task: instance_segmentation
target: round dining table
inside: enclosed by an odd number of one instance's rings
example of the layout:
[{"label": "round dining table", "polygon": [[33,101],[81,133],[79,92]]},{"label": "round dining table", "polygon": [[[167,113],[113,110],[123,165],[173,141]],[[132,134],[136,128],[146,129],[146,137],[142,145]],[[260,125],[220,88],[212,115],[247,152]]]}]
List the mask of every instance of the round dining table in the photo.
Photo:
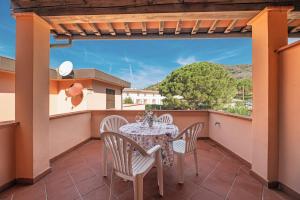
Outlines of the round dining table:
[{"label": "round dining table", "polygon": [[159,122],[155,122],[152,127],[147,126],[149,125],[144,125],[141,123],[129,123],[120,127],[119,132],[120,130],[120,133],[134,140],[135,141],[146,150],[147,150],[158,144],[161,146],[162,150],[162,161],[164,165],[168,166],[172,166],[174,162],[172,144],[170,141],[178,135],[179,131],[177,126],[173,124],[168,124]]}]

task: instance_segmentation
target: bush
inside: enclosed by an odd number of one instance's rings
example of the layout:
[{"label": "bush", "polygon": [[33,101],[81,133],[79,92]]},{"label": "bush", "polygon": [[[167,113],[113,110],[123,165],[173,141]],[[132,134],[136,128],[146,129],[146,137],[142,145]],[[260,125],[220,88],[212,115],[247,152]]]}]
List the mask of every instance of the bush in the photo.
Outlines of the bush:
[{"label": "bush", "polygon": [[237,105],[235,106],[231,106],[225,109],[225,111],[236,114],[242,115],[249,116],[251,115],[251,111],[248,109],[244,103],[237,103]]},{"label": "bush", "polygon": [[133,104],[134,103],[131,97],[126,97],[123,102],[125,103],[123,104]]}]

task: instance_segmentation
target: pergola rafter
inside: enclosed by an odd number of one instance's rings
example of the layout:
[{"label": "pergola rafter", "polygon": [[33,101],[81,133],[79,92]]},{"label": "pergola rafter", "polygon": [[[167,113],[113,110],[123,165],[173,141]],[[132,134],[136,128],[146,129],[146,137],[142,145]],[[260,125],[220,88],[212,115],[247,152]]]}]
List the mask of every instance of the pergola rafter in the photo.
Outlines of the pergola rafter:
[{"label": "pergola rafter", "polygon": [[[238,0],[214,2],[214,1],[209,2],[200,0],[191,2],[183,1],[151,1],[147,0],[135,1],[110,1],[106,0],[102,1],[72,0],[53,1],[49,0],[13,0],[13,13],[28,12],[35,12],[53,26],[52,32],[56,39],[64,39],[67,37],[74,39],[108,39],[112,38],[117,39],[152,39],[164,37],[165,38],[195,38],[218,37],[251,37],[251,27],[247,26],[247,22],[259,13],[265,6],[283,6],[292,5],[295,9],[288,15],[289,33],[289,37],[299,37],[300,15],[300,2],[289,0],[281,2],[276,0],[267,2],[263,0],[252,1]],[[75,27],[75,29],[68,29],[71,27]]]}]

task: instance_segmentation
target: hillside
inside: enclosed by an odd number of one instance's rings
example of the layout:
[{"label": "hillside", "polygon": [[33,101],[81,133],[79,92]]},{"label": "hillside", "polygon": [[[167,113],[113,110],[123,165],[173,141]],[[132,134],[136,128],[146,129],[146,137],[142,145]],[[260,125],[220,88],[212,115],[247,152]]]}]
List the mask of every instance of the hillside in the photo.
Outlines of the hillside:
[{"label": "hillside", "polygon": [[242,64],[240,65],[224,66],[225,68],[226,69],[231,73],[234,78],[241,79],[249,78],[249,80],[252,76],[252,65],[246,64]]},{"label": "hillside", "polygon": [[[252,75],[252,65],[248,64],[242,64],[238,65],[224,65],[224,68],[230,72],[234,78],[239,79],[251,79]],[[150,90],[158,90],[158,89],[160,82],[157,83],[152,85],[151,85],[143,89]]]}]

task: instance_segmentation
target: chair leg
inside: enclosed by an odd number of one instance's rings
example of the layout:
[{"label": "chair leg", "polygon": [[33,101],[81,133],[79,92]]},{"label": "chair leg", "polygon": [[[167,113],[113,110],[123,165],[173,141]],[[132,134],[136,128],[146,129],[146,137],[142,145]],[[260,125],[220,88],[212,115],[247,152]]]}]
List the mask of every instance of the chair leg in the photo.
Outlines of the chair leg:
[{"label": "chair leg", "polygon": [[103,160],[102,161],[102,168],[103,172],[102,173],[104,177],[107,177],[107,152],[108,154],[107,150],[107,146],[106,148],[105,144],[103,144],[102,155]]},{"label": "chair leg", "polygon": [[139,175],[135,176],[133,181],[134,189],[134,200],[143,200],[143,176]]},{"label": "chair leg", "polygon": [[184,166],[184,154],[177,154],[177,173],[178,183],[183,184],[184,182],[184,174],[183,170]]},{"label": "chair leg", "polygon": [[163,195],[163,169],[161,156],[161,152],[160,151],[156,153],[156,161],[157,173],[157,177],[159,189],[159,193],[162,197]]},{"label": "chair leg", "polygon": [[194,153],[193,151],[194,155],[194,157],[196,170],[196,174],[198,177],[198,171],[199,173],[198,166],[198,162],[197,153],[197,149],[194,149]]}]

